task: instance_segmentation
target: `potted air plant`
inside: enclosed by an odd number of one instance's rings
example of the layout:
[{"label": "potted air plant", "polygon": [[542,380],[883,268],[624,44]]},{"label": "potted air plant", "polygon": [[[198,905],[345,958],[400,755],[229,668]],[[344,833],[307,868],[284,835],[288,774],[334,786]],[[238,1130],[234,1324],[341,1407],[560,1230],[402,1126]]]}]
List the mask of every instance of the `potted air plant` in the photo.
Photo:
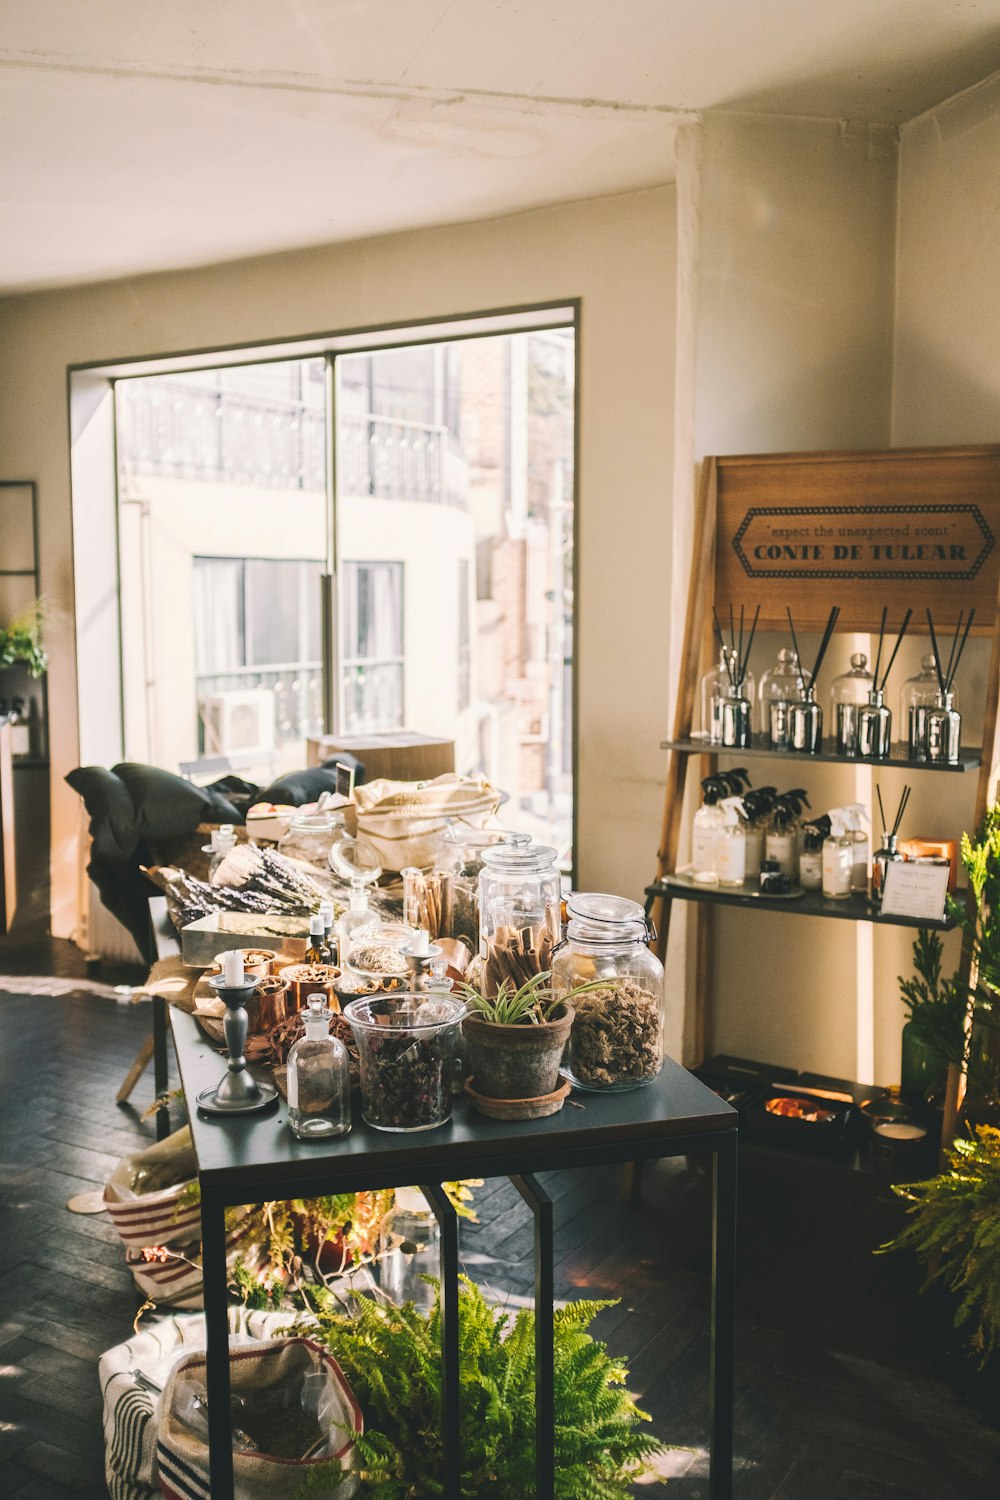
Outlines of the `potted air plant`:
[{"label": "potted air plant", "polygon": [[551,985],[551,973],[545,970],[518,987],[512,979],[506,977],[492,996],[468,982],[456,986],[467,1007],[462,1027],[470,1073],[464,1087],[480,1112],[495,1118],[526,1119],[552,1114],[560,1110],[571,1086],[559,1080],[559,1070],[574,1018],[573,997],[595,987],[600,983],[585,984],[556,996]]}]

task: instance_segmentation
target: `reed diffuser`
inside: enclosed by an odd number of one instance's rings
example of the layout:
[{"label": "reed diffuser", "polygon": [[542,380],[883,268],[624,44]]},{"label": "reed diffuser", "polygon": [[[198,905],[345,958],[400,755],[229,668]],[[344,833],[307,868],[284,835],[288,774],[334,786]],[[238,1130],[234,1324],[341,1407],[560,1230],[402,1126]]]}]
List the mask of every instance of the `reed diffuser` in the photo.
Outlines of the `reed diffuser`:
[{"label": "reed diffuser", "polygon": [[[756,609],[749,635],[745,634],[746,619],[744,606],[740,606],[738,635],[733,608],[730,604],[730,642],[726,643],[716,610],[713,606],[713,621],[727,675],[722,684],[727,690],[721,700],[721,743],[726,747],[749,748],[752,737],[752,681],[748,673],[749,660],[760,612],[760,605]],[[747,692],[748,680],[751,685]]]},{"label": "reed diffuser", "polygon": [[857,753],[863,758],[885,759],[890,754],[892,731],[892,714],[885,702],[885,691],[888,678],[912,616],[912,608],[906,611],[893,649],[884,673],[880,678],[880,672],[887,620],[887,608],[883,607],[873,681],[867,704],[862,707],[858,715],[858,732]]},{"label": "reed diffuser", "polygon": [[898,832],[911,792],[911,786],[905,785],[902,792],[895,818],[890,829],[886,819],[880,786],[876,787],[882,830],[882,847],[874,852],[872,860],[871,899],[873,904],[880,905],[883,897],[887,869],[890,864],[900,862],[904,857],[898,849]]},{"label": "reed diffuser", "polygon": [[975,616],[975,610],[971,609],[962,634],[964,611],[960,612],[946,669],[942,672],[941,661],[932,614],[929,607],[926,612],[930,631],[939,686],[938,702],[927,711],[925,718],[925,756],[929,763],[957,764],[960,756],[961,730],[961,717],[955,706],[954,680]]},{"label": "reed diffuser", "polygon": [[803,700],[792,704],[789,713],[791,747],[794,751],[817,754],[822,750],[823,711],[816,699],[815,684],[840,613],[839,606],[833,606],[831,610],[815,661],[807,682],[801,666],[802,659],[798,644],[791,612],[787,609],[788,621],[798,664],[799,678]]}]

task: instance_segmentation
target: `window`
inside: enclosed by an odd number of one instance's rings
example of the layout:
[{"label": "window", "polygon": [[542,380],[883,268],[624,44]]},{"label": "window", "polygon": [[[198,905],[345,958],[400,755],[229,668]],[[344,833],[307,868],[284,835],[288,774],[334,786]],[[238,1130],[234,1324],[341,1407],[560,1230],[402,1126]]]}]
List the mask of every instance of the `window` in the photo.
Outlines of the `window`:
[{"label": "window", "polygon": [[401,727],[404,717],[403,562],[349,562],[341,567],[343,663],[344,728],[348,734],[366,733]]},{"label": "window", "polygon": [[[194,643],[200,753],[227,754],[231,747],[221,742],[213,720],[207,726],[206,703],[216,704],[223,694],[258,695],[260,713],[267,710],[266,696],[273,699],[274,737],[279,742],[298,741],[321,732],[322,667],[318,599],[319,562],[306,560],[193,557]],[[269,732],[258,739],[257,744],[270,744]]]},{"label": "window", "polygon": [[459,559],[458,570],[458,593],[457,604],[458,626],[457,638],[458,654],[458,681],[457,710],[462,712],[471,706],[471,647],[469,594],[470,578],[469,562],[467,558]]}]

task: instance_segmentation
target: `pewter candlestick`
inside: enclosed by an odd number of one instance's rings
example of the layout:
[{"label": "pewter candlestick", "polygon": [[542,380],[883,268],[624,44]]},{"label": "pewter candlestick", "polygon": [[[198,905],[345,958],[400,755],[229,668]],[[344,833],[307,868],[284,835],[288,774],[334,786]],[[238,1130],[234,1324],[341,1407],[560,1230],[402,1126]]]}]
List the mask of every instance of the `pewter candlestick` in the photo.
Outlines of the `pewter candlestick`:
[{"label": "pewter candlestick", "polygon": [[257,988],[257,979],[251,979],[237,985],[228,984],[225,973],[207,976],[208,981],[227,1008],[223,1023],[229,1059],[227,1071],[216,1087],[202,1091],[197,1098],[198,1107],[210,1113],[229,1114],[248,1112],[264,1108],[278,1097],[274,1085],[258,1082],[248,1070],[244,1052],[249,1023],[245,1007]]}]

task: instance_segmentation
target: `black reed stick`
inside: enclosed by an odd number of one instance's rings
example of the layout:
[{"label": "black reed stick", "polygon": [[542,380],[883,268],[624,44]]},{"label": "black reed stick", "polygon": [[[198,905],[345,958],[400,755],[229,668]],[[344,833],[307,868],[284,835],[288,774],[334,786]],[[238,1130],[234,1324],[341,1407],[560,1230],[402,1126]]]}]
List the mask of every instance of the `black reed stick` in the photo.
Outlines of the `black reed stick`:
[{"label": "black reed stick", "polygon": [[723,662],[731,687],[736,691],[730,652],[727,648],[715,606],[713,604],[713,617],[717,638],[722,654]]},{"label": "black reed stick", "polygon": [[884,691],[893,664],[900,645],[909,624],[912,614],[912,609],[908,609],[903,619],[894,649],[880,684],[876,681],[876,686],[880,691]]},{"label": "black reed stick", "polygon": [[879,636],[879,641],[874,674],[874,680],[876,688],[878,687],[880,665],[885,629],[887,621],[887,606],[883,607]]},{"label": "black reed stick", "polygon": [[743,660],[744,622],[745,608],[741,603],[740,613],[739,636],[739,646],[737,652],[737,682],[738,686],[742,686],[743,676],[742,664]]},{"label": "black reed stick", "polygon": [[910,785],[905,785],[903,791],[892,830],[892,837],[896,836],[910,796],[911,790]]},{"label": "black reed stick", "polygon": [[954,657],[959,635],[960,635],[964,618],[964,609],[960,611],[958,623],[953,638],[952,646],[950,651],[948,665],[944,672],[945,689],[947,689],[951,679]]},{"label": "black reed stick", "polygon": [[975,609],[971,609],[962,640],[957,652],[954,663],[945,682],[945,692],[951,692],[958,668],[975,615]]},{"label": "black reed stick", "polygon": [[938,678],[940,691],[943,697],[945,690],[945,681],[941,667],[941,659],[931,611],[929,607],[925,610],[929,627],[934,654],[935,666]]},{"label": "black reed stick", "polygon": [[[760,605],[758,604],[745,649],[739,669],[739,686],[743,685],[747,671],[760,612]],[[741,632],[742,630],[742,619],[741,621]]]},{"label": "black reed stick", "polygon": [[811,685],[815,687],[819,672],[840,613],[840,606],[834,606],[831,610],[824,635],[822,639],[811,676]]},{"label": "black reed stick", "polygon": [[878,784],[876,787],[883,833],[887,832],[886,823],[882,798],[881,789]]},{"label": "black reed stick", "polygon": [[786,611],[791,635],[796,658],[796,665],[799,677],[800,685],[802,692],[805,693],[806,687],[802,666],[802,662],[791,613],[790,608],[786,605]]}]

